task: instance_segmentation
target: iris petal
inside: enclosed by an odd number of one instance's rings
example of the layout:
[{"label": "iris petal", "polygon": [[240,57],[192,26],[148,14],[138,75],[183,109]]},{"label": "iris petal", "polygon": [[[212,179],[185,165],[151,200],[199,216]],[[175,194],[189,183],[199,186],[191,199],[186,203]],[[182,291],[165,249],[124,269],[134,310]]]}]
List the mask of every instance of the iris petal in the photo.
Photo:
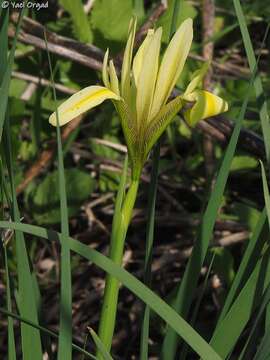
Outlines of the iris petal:
[{"label": "iris petal", "polygon": [[151,111],[151,119],[158,113],[160,109],[167,101],[169,97],[171,92],[174,87],[183,68],[191,46],[193,36],[192,19],[189,18],[184,21],[179,28],[173,37],[169,44],[162,60],[158,76],[154,97],[153,103]]},{"label": "iris petal", "polygon": [[108,71],[107,69],[108,65],[108,61],[109,51],[108,48],[104,56],[103,62],[102,73],[102,77],[104,85],[108,88],[110,88],[110,84],[108,76]]},{"label": "iris petal", "polygon": [[138,81],[140,73],[142,69],[143,60],[145,55],[145,53],[147,50],[150,42],[154,34],[154,30],[153,29],[149,29],[146,37],[140,46],[134,58],[133,63],[133,73],[135,84],[137,87],[138,85]]},{"label": "iris petal", "polygon": [[[76,117],[100,104],[107,99],[120,100],[120,97],[105,87],[97,86],[89,86],[80,91],[73,95],[67,100],[60,105],[57,110],[58,112],[59,124],[60,126],[64,125]],[[53,126],[57,126],[57,122],[56,111],[50,116],[49,121]]]},{"label": "iris petal", "polygon": [[209,117],[215,116],[228,110],[228,105],[226,101],[219,97],[207,91],[199,90],[189,95],[190,101],[196,101],[192,108],[188,110],[184,113],[184,117],[187,123],[192,127],[193,127],[201,120],[205,119]]},{"label": "iris petal", "polygon": [[158,28],[152,37],[143,57],[142,62],[141,70],[139,76],[137,90],[136,106],[137,112],[137,118],[139,125],[142,120],[147,121],[151,107],[152,102],[154,93],[157,75],[158,71],[159,59],[160,46],[161,44],[162,28]]},{"label": "iris petal", "polygon": [[122,97],[124,97],[127,102],[130,103],[130,75],[132,59],[134,42],[137,22],[136,18],[133,18],[130,23],[129,32],[129,34],[124,54],[122,67],[121,74],[121,91]]}]

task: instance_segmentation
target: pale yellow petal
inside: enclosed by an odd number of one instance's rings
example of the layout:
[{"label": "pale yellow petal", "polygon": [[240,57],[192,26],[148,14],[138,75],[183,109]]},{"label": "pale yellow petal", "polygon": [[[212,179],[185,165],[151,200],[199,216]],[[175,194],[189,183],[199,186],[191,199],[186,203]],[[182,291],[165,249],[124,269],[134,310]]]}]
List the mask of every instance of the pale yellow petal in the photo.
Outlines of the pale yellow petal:
[{"label": "pale yellow petal", "polygon": [[[60,126],[64,125],[78,116],[92,108],[98,105],[107,99],[121,100],[119,96],[108,89],[104,87],[98,86],[90,86],[80,91],[73,95],[67,100],[61,104],[58,108],[58,112],[59,124]],[[50,116],[49,121],[53,126],[57,126],[57,122],[56,111]]]},{"label": "pale yellow petal", "polygon": [[184,113],[184,117],[188,124],[193,127],[201,120],[205,119],[209,117],[215,116],[228,110],[228,105],[226,101],[219,97],[207,91],[199,90],[191,94],[191,98],[195,103],[192,108],[188,110]]},{"label": "pale yellow petal", "polygon": [[130,77],[132,58],[133,54],[133,50],[135,35],[136,30],[137,20],[136,18],[133,18],[130,23],[129,30],[129,34],[124,54],[122,67],[121,74],[121,96],[126,100],[129,102],[130,94]]},{"label": "pale yellow petal", "polygon": [[110,88],[110,84],[108,76],[108,61],[109,51],[108,48],[104,56],[103,62],[102,73],[102,77],[104,85],[108,88]]},{"label": "pale yellow petal", "polygon": [[149,117],[152,102],[154,93],[159,63],[159,56],[161,41],[162,32],[162,28],[158,28],[154,34],[145,52],[144,56],[142,60],[141,70],[139,75],[137,89],[136,105],[137,113],[137,120],[140,125],[140,121],[147,121]]},{"label": "pale yellow petal", "polygon": [[205,62],[201,68],[193,73],[192,79],[186,89],[184,93],[184,96],[186,96],[194,91],[199,85],[203,78],[207,72],[209,68],[210,62]]},{"label": "pale yellow petal", "polygon": [[110,79],[111,89],[115,94],[119,95],[120,93],[119,87],[119,83],[116,71],[114,65],[113,60],[110,60],[109,65],[109,69]]},{"label": "pale yellow petal", "polygon": [[159,111],[161,107],[166,103],[181,73],[183,68],[191,46],[193,35],[192,19],[189,18],[184,21],[174,35],[169,44],[167,48],[163,57],[158,75],[157,83],[155,91],[153,105],[151,111],[151,118],[155,116]]},{"label": "pale yellow petal", "polygon": [[154,34],[154,30],[152,29],[148,30],[148,31],[147,35],[142,43],[139,48],[134,58],[133,63],[133,74],[136,87],[137,86],[140,73],[142,68],[143,60],[145,53]]}]

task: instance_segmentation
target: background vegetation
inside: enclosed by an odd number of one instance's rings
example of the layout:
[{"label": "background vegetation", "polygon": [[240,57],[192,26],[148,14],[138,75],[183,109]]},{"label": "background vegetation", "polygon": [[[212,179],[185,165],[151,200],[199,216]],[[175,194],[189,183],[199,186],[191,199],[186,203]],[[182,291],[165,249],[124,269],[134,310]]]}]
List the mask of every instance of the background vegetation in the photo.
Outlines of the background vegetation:
[{"label": "background vegetation", "polygon": [[[97,0],[93,1],[49,0],[48,6],[38,11],[24,9],[20,17],[11,5],[6,9],[0,4],[0,98],[1,172],[0,203],[1,207],[0,350],[1,358],[26,359],[57,358],[57,335],[61,334],[64,358],[81,359],[95,353],[96,346],[103,348],[93,332],[91,337],[88,327],[97,330],[104,285],[104,270],[118,276],[122,283],[112,354],[114,359],[198,359],[198,354],[205,359],[269,359],[270,311],[269,225],[270,201],[267,184],[270,155],[270,128],[267,105],[270,88],[268,23],[270,18],[270,5],[260,0],[240,2],[236,0],[168,1],[168,8],[156,0]],[[138,17],[139,27],[137,39],[138,44],[149,26],[163,26],[163,46],[168,42],[173,21],[177,27],[187,17],[193,17],[195,36],[190,56],[175,90],[182,91],[197,68],[206,60],[213,58],[211,70],[204,81],[204,86],[228,101],[230,110],[226,114],[200,123],[195,130],[189,129],[179,114],[161,140],[155,214],[151,209],[156,194],[150,192],[155,183],[155,176],[151,176],[152,156],[145,166],[135,210],[125,249],[124,268],[148,286],[179,313],[180,317],[127,273],[120,270],[93,250],[107,255],[116,193],[119,186],[126,150],[120,124],[113,107],[109,102],[79,118],[62,130],[62,142],[48,122],[48,117],[55,110],[54,87],[58,103],[85,86],[102,82],[100,72],[104,52],[108,46],[119,67],[127,35],[129,20],[134,14]],[[60,257],[61,241],[72,250],[71,263],[65,263],[67,272],[60,271]],[[72,282],[72,317],[65,296]],[[66,314],[59,330],[60,310]],[[190,346],[186,346],[175,333],[183,336]],[[149,271],[150,253],[152,256],[151,277]],[[218,355],[214,356],[203,337]],[[155,230],[151,246],[151,225]],[[74,348],[71,356],[71,329]],[[181,319],[185,319],[196,331],[186,325]],[[47,41],[43,41],[45,27]],[[37,226],[19,225],[20,222]]]}]

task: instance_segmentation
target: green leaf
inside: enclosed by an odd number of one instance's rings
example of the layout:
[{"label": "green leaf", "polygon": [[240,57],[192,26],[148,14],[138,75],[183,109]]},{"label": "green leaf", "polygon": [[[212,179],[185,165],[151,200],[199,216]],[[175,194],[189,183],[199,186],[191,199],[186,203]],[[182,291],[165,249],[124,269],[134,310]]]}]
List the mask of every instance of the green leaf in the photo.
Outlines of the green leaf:
[{"label": "green leaf", "polygon": [[233,257],[228,249],[220,247],[214,247],[210,249],[209,254],[209,258],[205,260],[210,263],[210,262],[214,255],[213,267],[213,271],[218,274],[219,277],[225,282],[228,287],[230,286],[233,280],[235,275],[234,270],[234,261]]},{"label": "green leaf", "polygon": [[88,329],[93,339],[96,346],[103,358],[103,360],[113,360],[113,359],[109,353],[106,349],[105,347],[98,336],[92,328],[88,327]]},{"label": "green leaf", "polygon": [[91,21],[93,29],[96,37],[100,36],[107,40],[118,42],[122,42],[126,40],[128,31],[129,21],[132,16],[133,12],[132,0],[109,0],[111,1],[104,0],[95,1],[93,8],[91,12]]},{"label": "green leaf", "polygon": [[[59,223],[61,220],[59,205],[60,198],[58,188],[58,172],[54,171],[46,176],[46,177],[37,187],[33,189],[29,195],[29,207],[35,220],[40,224],[48,224]],[[74,216],[78,211],[84,200],[87,199],[94,189],[95,185],[94,179],[88,174],[75,168],[65,170],[66,187],[69,216]]]},{"label": "green leaf", "polygon": [[231,308],[227,314],[217,327],[210,342],[211,345],[224,360],[232,350],[250,318],[255,307],[262,298],[257,296],[259,295],[261,290],[260,288],[268,286],[269,282],[269,268],[268,270],[268,275],[266,270],[269,259],[269,247],[261,260],[259,260],[250,277],[237,298],[234,302]]},{"label": "green leaf", "polygon": [[[258,73],[254,80],[254,86],[259,108],[259,112],[261,123],[264,140],[266,155],[268,162],[270,161],[270,126],[269,117],[265,95],[263,88],[261,79]],[[246,22],[242,8],[239,0],[233,0],[235,10],[238,20],[246,52],[250,69],[252,72],[256,65],[256,59],[250,36],[248,30]],[[264,43],[269,29],[269,24],[264,37]]]},{"label": "green leaf", "polygon": [[251,170],[257,167],[258,165],[258,161],[256,158],[249,156],[235,156],[232,162],[231,166],[231,170],[232,172],[239,171],[247,170]]},{"label": "green leaf", "polygon": [[90,29],[90,25],[86,14],[84,11],[83,5],[81,0],[73,1],[75,0],[60,0],[61,5],[63,6],[65,10],[69,13],[73,21],[74,27],[75,32],[79,40],[83,42],[91,42],[92,38],[91,30]]},{"label": "green leaf", "polygon": [[102,254],[86,245],[72,238],[59,233],[53,232],[43,228],[36,226],[14,222],[0,221],[0,228],[9,228],[21,231],[50,240],[60,239],[60,243],[67,242],[69,245],[71,250],[92,262],[111,275],[116,278],[134,293],[138,297],[143,301],[165,321],[173,328],[175,332],[185,340],[195,352],[205,360],[221,360],[221,358],[207,343],[194,329],[163,300],[135,277],[118,265]]},{"label": "green leaf", "polygon": [[[207,205],[198,234],[193,250],[178,290],[177,296],[174,307],[182,316],[186,317],[190,308],[196,286],[207,251],[208,247],[213,235],[213,231],[219,208],[223,198],[223,194],[225,189],[235,151],[243,120],[247,108],[251,87],[252,87],[255,75],[255,68],[249,83],[249,88],[237,119],[236,124],[219,170],[216,182]],[[175,333],[169,328],[162,346],[164,355],[169,360],[173,359],[177,348],[177,338]]]},{"label": "green leaf", "polygon": [[[172,19],[174,15],[174,0],[169,0],[168,3],[168,8],[164,14],[161,17],[158,22],[158,26],[162,26],[163,30],[162,41],[167,42],[168,42],[171,37],[171,29]],[[197,11],[194,6],[193,6],[186,1],[182,0],[178,0],[180,3],[179,10],[176,15],[175,27],[173,30],[175,31],[185,19],[189,18],[189,17],[193,19],[197,16]]]},{"label": "green leaf", "polygon": [[[23,232],[15,231],[15,242],[17,266],[18,282],[18,306],[21,315],[38,324],[38,305],[36,301],[35,292],[33,285],[33,276],[30,265]],[[10,185],[12,197],[12,210],[11,208],[12,215],[15,221],[20,221],[20,215],[16,195],[14,176],[12,148],[10,138],[10,132],[9,121],[6,121],[5,124],[3,136],[4,140],[3,145],[4,153],[9,176]],[[37,360],[42,360],[42,348],[40,335],[39,331],[23,323],[21,327],[22,347],[23,359],[30,359],[33,353],[34,353]]]},{"label": "green leaf", "polygon": [[[59,338],[59,335],[55,332],[52,331],[45,327],[41,326],[34,322],[10,311],[2,308],[0,308],[0,313],[4,314],[10,318],[17,320],[20,322],[28,325],[35,329],[39,330],[43,333],[50,336],[51,337],[57,339]],[[72,344],[72,348],[77,351],[91,359],[96,359],[96,357],[79,346],[73,343]]]}]

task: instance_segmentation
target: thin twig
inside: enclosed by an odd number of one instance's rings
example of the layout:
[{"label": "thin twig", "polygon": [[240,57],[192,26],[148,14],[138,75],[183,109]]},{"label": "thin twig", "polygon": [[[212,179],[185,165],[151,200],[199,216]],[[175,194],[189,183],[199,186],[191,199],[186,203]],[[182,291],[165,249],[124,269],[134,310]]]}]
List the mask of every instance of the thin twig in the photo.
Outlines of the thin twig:
[{"label": "thin twig", "polygon": [[[31,83],[36,85],[40,85],[45,87],[50,86],[52,86],[51,82],[45,79],[41,78],[28,74],[16,71],[12,71],[12,77],[22,80],[27,81]],[[55,89],[63,93],[71,95],[77,92],[78,90],[67,87],[61,84],[57,84],[57,83],[53,86],[55,86]],[[23,98],[23,100],[27,100],[25,99]]]}]

